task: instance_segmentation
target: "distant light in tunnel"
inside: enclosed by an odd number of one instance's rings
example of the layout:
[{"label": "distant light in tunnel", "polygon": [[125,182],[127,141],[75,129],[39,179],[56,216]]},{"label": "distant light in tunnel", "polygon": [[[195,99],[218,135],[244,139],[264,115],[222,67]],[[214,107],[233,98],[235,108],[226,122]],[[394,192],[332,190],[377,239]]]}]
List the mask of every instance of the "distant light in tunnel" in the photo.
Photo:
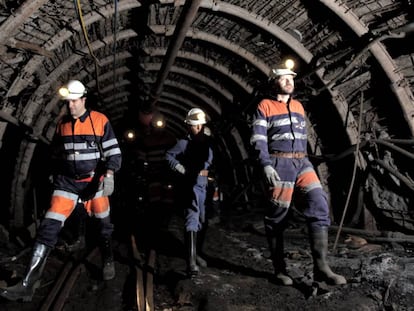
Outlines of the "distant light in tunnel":
[{"label": "distant light in tunnel", "polygon": [[157,128],[164,128],[166,124],[164,115],[160,113],[155,113],[151,122],[154,127]]},{"label": "distant light in tunnel", "polygon": [[164,127],[164,122],[161,120],[157,120],[155,124],[157,128],[158,126],[159,128]]},{"label": "distant light in tunnel", "polygon": [[136,137],[135,131],[130,129],[131,130],[127,130],[125,133],[125,137],[128,141],[133,142],[131,141],[135,141]]}]

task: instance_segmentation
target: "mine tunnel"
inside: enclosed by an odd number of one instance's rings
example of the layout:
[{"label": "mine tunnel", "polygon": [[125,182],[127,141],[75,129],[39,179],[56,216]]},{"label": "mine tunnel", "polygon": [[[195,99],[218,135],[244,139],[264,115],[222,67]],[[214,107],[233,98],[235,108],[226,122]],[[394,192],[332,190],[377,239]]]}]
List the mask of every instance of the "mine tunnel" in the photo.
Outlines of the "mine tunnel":
[{"label": "mine tunnel", "polygon": [[[49,208],[53,188],[51,146],[58,125],[68,112],[68,104],[57,91],[70,80],[80,80],[86,88],[86,108],[104,113],[113,128],[122,154],[122,165],[114,174],[115,188],[109,199],[113,232],[116,279],[109,286],[88,270],[87,259],[80,259],[71,248],[78,238],[77,231],[82,220],[87,234],[86,252],[94,248],[94,220],[86,216],[82,208],[76,208],[60,232],[58,248],[52,251],[44,273],[46,281],[33,297],[33,303],[0,301],[5,310],[53,310],[47,298],[61,270],[60,266],[69,261],[83,264],[76,275],[86,284],[81,296],[90,298],[89,303],[77,298],[54,302],[54,310],[71,310],[83,305],[88,311],[100,305],[100,310],[299,310],[304,303],[327,310],[339,310],[322,298],[327,293],[345,305],[343,310],[353,310],[352,290],[359,287],[357,307],[379,310],[409,310],[412,281],[410,257],[414,240],[413,182],[414,86],[413,3],[409,1],[310,1],[296,0],[277,1],[143,0],[53,1],[44,0],[6,1],[0,2],[0,156],[2,167],[0,218],[1,239],[0,288],[15,284],[22,275],[41,222]],[[257,279],[267,283],[267,274],[272,275],[272,264],[267,251],[263,217],[267,186],[251,142],[255,111],[262,100],[271,96],[274,70],[285,66],[285,60],[291,60],[296,75],[293,97],[302,103],[306,114],[307,154],[327,195],[330,222],[329,250],[333,266],[349,280],[345,286],[317,288],[299,276],[293,277],[295,292],[271,283],[267,288],[258,287]],[[186,115],[193,108],[200,108],[206,116],[205,128],[212,142],[214,161],[209,169],[206,204],[208,227],[205,248],[207,264],[204,277],[194,280],[185,278],[185,248],[183,220],[177,174],[166,162],[166,151],[187,134]],[[287,243],[288,262],[305,255],[293,249],[308,249],[300,205],[293,203]],[[153,279],[151,305],[140,305],[140,291],[125,294],[125,286],[141,279],[144,283]],[[385,274],[383,268],[369,272],[369,266],[343,260],[359,256],[385,262],[401,262]],[[250,292],[237,292],[244,281],[261,293],[256,297]],[[228,277],[219,284],[213,282],[220,271]],[[365,253],[356,251],[364,245],[376,245]],[[153,259],[151,269],[137,261]],[[87,291],[101,293],[95,301],[87,295]],[[376,290],[362,290],[362,283],[374,286]],[[275,288],[279,291],[272,301],[267,300]],[[378,274],[377,280],[366,277]]]}]

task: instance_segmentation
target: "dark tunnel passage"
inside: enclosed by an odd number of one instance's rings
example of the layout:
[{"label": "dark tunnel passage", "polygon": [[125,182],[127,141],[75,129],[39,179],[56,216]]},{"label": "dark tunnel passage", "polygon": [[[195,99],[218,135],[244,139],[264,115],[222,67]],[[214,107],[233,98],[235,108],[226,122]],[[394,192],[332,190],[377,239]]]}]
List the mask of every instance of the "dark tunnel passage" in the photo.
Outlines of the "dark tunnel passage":
[{"label": "dark tunnel passage", "polygon": [[[273,310],[283,300],[285,310],[300,310],[299,306],[309,302],[309,308],[335,310],[335,304],[342,301],[345,310],[354,308],[350,297],[359,295],[357,307],[375,310],[410,310],[411,255],[414,232],[413,195],[414,97],[413,4],[409,1],[300,1],[121,0],[27,1],[0,2],[0,157],[2,182],[0,189],[0,253],[0,297],[5,286],[19,284],[32,247],[43,257],[49,250],[36,247],[37,235],[46,227],[59,232],[57,245],[50,247],[50,262],[45,270],[46,281],[32,298],[35,302],[31,310],[48,310],[46,297],[63,263],[80,264],[79,276],[85,284],[64,310],[78,309],[89,298],[87,310],[99,306],[103,310],[222,310]],[[313,183],[294,193],[291,201],[284,191],[301,178],[272,181],[273,172],[265,169],[257,141],[276,142],[279,134],[270,130],[289,125],[291,130],[282,140],[293,135],[292,146],[302,139],[298,133],[306,128],[306,144],[299,156],[312,164],[328,205],[330,259],[337,274],[327,279],[335,286],[316,284],[310,280],[318,277],[318,264],[311,223],[321,221],[319,213],[309,218],[306,209],[320,199],[311,196]],[[55,193],[54,134],[71,114],[72,140],[65,134],[63,149],[73,149],[73,160],[81,153],[121,155],[122,165],[110,164],[102,174],[101,188],[112,181],[115,187],[106,203],[95,203],[97,219],[84,213],[92,200],[78,201],[72,197],[76,192],[68,182]],[[186,183],[175,160],[168,157],[170,150],[191,132],[190,110],[199,107],[205,116],[201,123],[214,157],[208,168],[199,167],[195,157],[186,160],[184,169],[194,166],[195,178],[205,178],[206,198],[205,230],[190,230],[191,218],[185,208],[200,199],[200,193],[184,191]],[[262,120],[257,114],[263,100],[281,102],[276,84],[281,75],[274,75],[280,69],[294,71],[294,87],[290,97],[303,105],[305,115],[289,110],[286,119],[279,120],[274,111]],[[71,80],[79,80],[83,86],[82,96],[73,100],[86,99],[86,107],[105,116],[87,132],[76,133],[71,100],[57,92]],[[289,211],[283,227],[286,231],[284,259],[288,264],[287,271],[279,267],[268,224],[263,221],[269,210],[269,179],[275,202]],[[94,264],[93,247],[105,249],[100,238],[112,230],[114,254],[101,253],[103,262],[111,256],[117,272],[116,281],[103,280]],[[140,272],[144,282],[154,277],[156,306],[140,306],[139,292],[129,293]],[[203,240],[203,264],[198,263],[202,277],[195,280],[187,277],[195,260],[193,242]],[[75,207],[72,214],[49,210],[51,203],[69,198]],[[4,301],[3,297],[0,304],[10,310],[30,310],[25,303]],[[289,290],[277,283],[285,273],[289,273]],[[110,135],[104,125],[102,138],[99,127],[106,118],[114,131]],[[96,301],[86,292],[100,292]],[[294,148],[287,155],[298,161]],[[271,163],[275,167],[284,161],[278,158]],[[266,129],[266,136],[256,130],[261,126]],[[316,270],[305,262],[314,259]],[[204,144],[194,148],[200,156]],[[342,274],[349,281],[343,285]],[[98,144],[97,136],[106,142]]]}]

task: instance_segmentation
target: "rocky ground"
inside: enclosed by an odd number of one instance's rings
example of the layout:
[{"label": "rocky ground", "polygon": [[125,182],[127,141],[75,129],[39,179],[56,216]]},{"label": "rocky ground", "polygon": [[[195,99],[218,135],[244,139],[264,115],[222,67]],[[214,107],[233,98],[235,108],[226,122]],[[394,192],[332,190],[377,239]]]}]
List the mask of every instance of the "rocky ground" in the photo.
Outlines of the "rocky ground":
[{"label": "rocky ground", "polygon": [[[312,282],[312,262],[306,232],[302,223],[294,221],[286,233],[286,252],[289,272],[294,280],[294,285],[288,287],[277,284],[272,280],[272,266],[266,245],[260,213],[252,210],[239,212],[209,226],[202,254],[209,265],[202,268],[199,276],[193,279],[186,278],[183,240],[182,235],[182,219],[175,215],[158,230],[150,232],[137,230],[138,249],[145,258],[150,248],[154,248],[156,253],[156,263],[154,271],[154,297],[155,311],[188,311],[193,310],[234,311],[315,310],[337,311],[342,310],[414,310],[414,262],[413,245],[405,240],[394,240],[372,243],[369,238],[341,233],[336,249],[329,254],[329,261],[333,270],[347,277],[348,284],[341,286],[333,286]],[[86,262],[62,310],[137,310],[135,294],[133,290],[135,283],[135,266],[137,262],[132,259],[130,240],[125,234],[117,234],[114,245],[117,275],[114,280],[103,282],[99,275],[100,260],[99,255]],[[70,258],[54,251],[49,259],[42,285],[31,303],[0,301],[0,310],[42,310],[46,295],[53,285],[62,263]],[[2,245],[1,276],[0,285],[4,286],[16,281],[23,271],[29,253],[11,241]],[[333,230],[330,235],[331,250],[337,233]],[[156,237],[150,241],[149,236]]]}]

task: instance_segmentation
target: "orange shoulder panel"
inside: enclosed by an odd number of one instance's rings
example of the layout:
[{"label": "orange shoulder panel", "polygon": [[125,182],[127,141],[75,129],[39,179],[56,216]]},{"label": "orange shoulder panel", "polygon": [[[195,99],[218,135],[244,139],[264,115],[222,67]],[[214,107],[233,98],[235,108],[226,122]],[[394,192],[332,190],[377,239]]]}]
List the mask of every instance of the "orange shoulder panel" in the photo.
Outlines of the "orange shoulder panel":
[{"label": "orange shoulder panel", "polygon": [[[75,130],[74,135],[92,135],[103,136],[104,132],[104,126],[108,121],[107,117],[103,114],[95,111],[91,111],[90,116],[87,117],[84,122],[77,120],[75,126]],[[61,135],[66,136],[72,135],[72,126],[71,122],[66,122],[61,124]]]},{"label": "orange shoulder panel", "polygon": [[303,106],[298,100],[292,99],[291,98],[290,106],[290,110],[293,112],[298,113],[302,115],[306,114],[305,113]]},{"label": "orange shoulder panel", "polygon": [[[266,117],[276,116],[281,115],[288,114],[289,112],[285,103],[274,100],[268,99],[264,99],[259,103],[258,108]],[[294,99],[291,99],[290,104],[290,111],[296,113],[298,113],[304,115],[304,110],[302,104],[298,101]]]}]

